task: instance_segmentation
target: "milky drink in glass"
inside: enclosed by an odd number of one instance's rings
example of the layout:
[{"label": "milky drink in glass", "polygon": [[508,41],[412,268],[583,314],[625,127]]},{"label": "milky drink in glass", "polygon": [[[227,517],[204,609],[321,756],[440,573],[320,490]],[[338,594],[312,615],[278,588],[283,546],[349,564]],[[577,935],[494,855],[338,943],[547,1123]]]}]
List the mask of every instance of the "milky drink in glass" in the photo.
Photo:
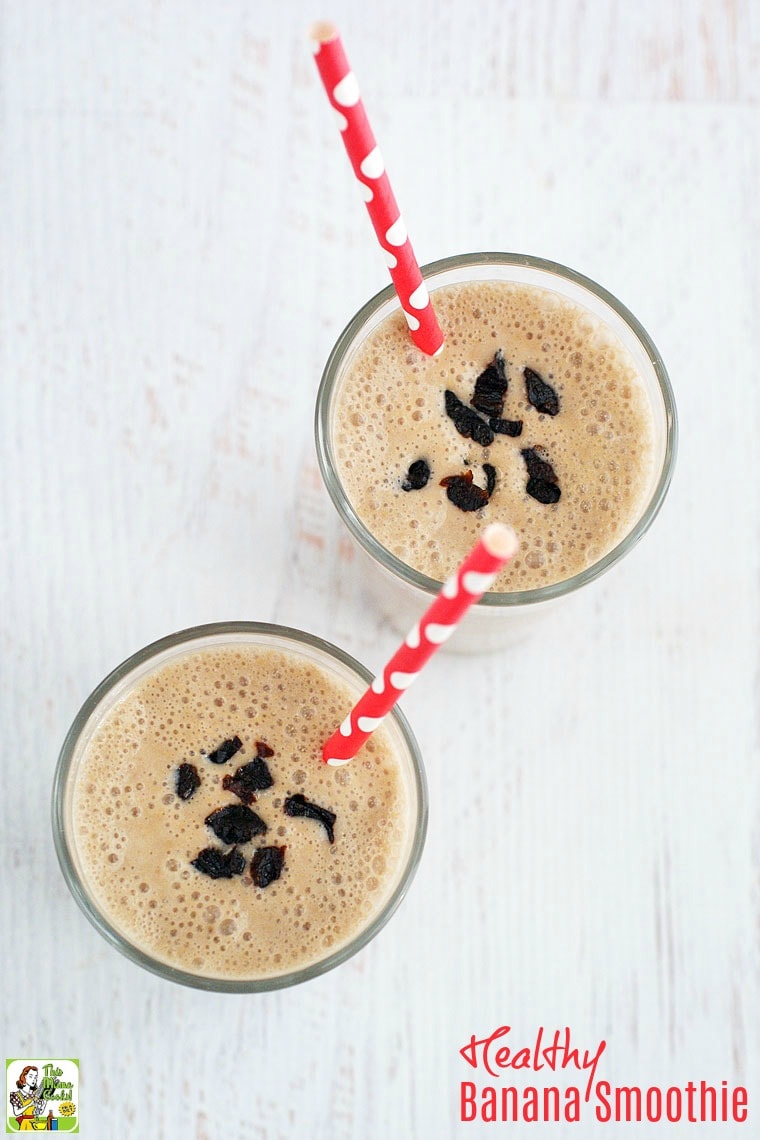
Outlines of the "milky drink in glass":
[{"label": "milky drink in glass", "polygon": [[362,310],[340,338],[325,369],[317,406],[317,446],[325,482],[341,515],[373,566],[376,597],[401,628],[459,563],[488,521],[507,522],[517,530],[522,548],[451,641],[459,649],[495,648],[523,632],[536,612],[598,576],[622,556],[650,525],[668,486],[675,452],[675,410],[667,375],[654,345],[634,317],[601,287],[563,267],[518,255],[487,254],[449,259],[423,271],[446,339],[442,352],[431,358],[414,347],[395,296],[387,290]]},{"label": "milky drink in glass", "polygon": [[333,647],[295,631],[239,623],[232,627],[209,627],[167,639],[126,664],[88,701],[64,748],[55,795],[56,838],[64,872],[86,913],[116,946],[143,965],[175,980],[210,989],[264,989],[305,979],[345,959],[375,934],[403,895],[420,853],[425,819],[424,781],[415,743],[402,716],[395,711],[350,764],[336,768],[321,763],[321,747],[365,688],[370,675]]}]

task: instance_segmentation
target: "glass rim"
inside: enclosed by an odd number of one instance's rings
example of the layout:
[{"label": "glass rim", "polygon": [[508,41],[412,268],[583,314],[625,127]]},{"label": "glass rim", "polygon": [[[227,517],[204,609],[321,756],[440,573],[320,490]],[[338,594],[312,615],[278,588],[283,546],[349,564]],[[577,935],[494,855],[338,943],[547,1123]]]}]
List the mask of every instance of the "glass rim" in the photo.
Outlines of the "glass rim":
[{"label": "glass rim", "polygon": [[119,683],[144,664],[179,646],[242,634],[255,640],[256,644],[277,646],[277,640],[305,646],[338,663],[368,685],[374,675],[348,653],[322,638],[291,627],[268,623],[235,621],[214,623],[190,627],[156,640],[125,659],[100,682],[85,700],[66,734],[58,759],[52,789],[51,818],[56,855],[67,886],[86,917],[107,942],[134,963],[167,980],[200,990],[233,993],[263,992],[289,987],[310,980],[342,964],[369,943],[387,923],[405,896],[418,867],[425,841],[428,819],[428,795],[425,771],[419,747],[405,716],[396,704],[387,717],[395,722],[409,756],[410,786],[416,798],[416,820],[407,858],[398,882],[373,920],[340,949],[309,965],[268,977],[248,979],[217,978],[192,973],[160,961],[130,942],[102,912],[78,873],[66,824],[66,796],[70,771],[80,737],[104,700]]},{"label": "glass rim", "polygon": [[[678,419],[673,391],[663,360],[652,339],[633,313],[609,291],[592,279],[562,264],[531,255],[508,252],[481,252],[455,255],[431,262],[420,268],[425,281],[458,268],[492,266],[510,266],[542,271],[567,280],[592,294],[610,308],[625,323],[641,345],[652,367],[660,390],[665,418],[665,449],[657,483],[641,516],[627,534],[609,551],[589,567],[556,583],[525,590],[485,593],[475,606],[503,608],[536,604],[567,595],[599,577],[631,550],[651,526],[661,507],[671,482],[678,444]],[[400,307],[394,286],[389,285],[375,295],[357,311],[337,338],[324,367],[317,395],[314,424],[317,456],[322,477],[333,504],[353,537],[370,557],[399,579],[431,596],[440,592],[441,582],[411,567],[379,542],[358,517],[345,492],[339,477],[332,444],[330,418],[332,398],[343,360],[352,349],[365,326],[378,310],[394,299]]]}]

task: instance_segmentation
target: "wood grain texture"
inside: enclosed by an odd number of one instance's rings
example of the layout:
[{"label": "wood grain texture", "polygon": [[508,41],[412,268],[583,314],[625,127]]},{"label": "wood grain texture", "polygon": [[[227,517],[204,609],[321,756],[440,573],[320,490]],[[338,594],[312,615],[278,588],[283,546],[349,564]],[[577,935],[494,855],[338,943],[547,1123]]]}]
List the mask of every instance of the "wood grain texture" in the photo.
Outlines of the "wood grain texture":
[{"label": "wood grain texture", "polygon": [[[395,636],[370,607],[351,549],[320,483],[312,439],[312,408],[322,365],[340,328],[387,280],[315,74],[304,32],[319,13],[304,2],[4,0],[2,12],[0,407],[2,757],[3,989],[0,1024],[6,1055],[80,1056],[84,1135],[109,1135],[107,1119],[158,1140],[323,1140],[489,1136],[500,1127],[457,1124],[457,1083],[470,1075],[457,1052],[470,1038],[508,1022],[527,1040],[538,1025],[569,1026],[584,1045],[608,1039],[603,1074],[612,1082],[668,1085],[701,1078],[747,1085],[756,1128],[760,1082],[758,597],[760,280],[760,10],[756,1],[495,0],[333,5],[421,261],[480,248],[527,250],[579,268],[617,293],[650,330],[670,369],[681,414],[682,442],[674,488],[653,530],[623,564],[567,606],[520,654],[463,660],[440,656],[403,702],[426,757],[432,806],[428,848],[408,899],[380,938],[342,968],[296,990],[248,999],[183,991],[148,975],[113,953],[78,913],[57,868],[48,823],[49,788],[60,743],[81,701],[108,670],[147,641],[195,623],[240,617],[291,623],[332,639],[375,669],[395,647]],[[617,1134],[591,1124],[532,1127],[553,1138]],[[638,1126],[634,1136],[691,1135],[688,1126]],[[10,900],[30,900],[11,922]]]}]

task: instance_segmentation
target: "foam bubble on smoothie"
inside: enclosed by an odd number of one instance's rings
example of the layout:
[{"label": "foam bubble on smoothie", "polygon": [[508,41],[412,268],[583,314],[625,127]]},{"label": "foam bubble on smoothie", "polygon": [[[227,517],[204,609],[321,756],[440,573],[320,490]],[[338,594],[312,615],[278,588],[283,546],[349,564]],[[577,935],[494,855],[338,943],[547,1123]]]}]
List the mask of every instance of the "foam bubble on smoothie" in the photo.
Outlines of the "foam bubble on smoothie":
[{"label": "foam bubble on smoothie", "polygon": [[[185,655],[146,677],[106,715],[85,748],[73,800],[74,837],[85,881],[108,919],[128,940],[161,961],[187,971],[222,978],[267,977],[308,965],[345,945],[380,910],[397,883],[408,847],[411,809],[409,792],[385,731],[379,730],[350,765],[336,770],[320,762],[322,745],[356,699],[344,683],[300,656],[254,647],[219,647]],[[203,821],[215,808],[240,802],[222,786],[223,776],[255,757],[257,740],[264,740],[275,752],[267,761],[275,785],[258,793],[253,808],[269,826],[266,834],[238,847],[248,862],[256,846],[286,847],[284,873],[266,888],[254,887],[249,870],[231,879],[211,879],[190,865],[201,849],[218,842]],[[285,797],[298,793],[336,813],[335,842],[331,845],[318,821],[285,815]],[[176,769],[182,761],[196,765],[202,782],[187,802],[176,795]],[[205,755],[237,733],[245,745],[226,765],[211,764]]]},{"label": "foam bubble on smoothie", "polygon": [[[496,591],[534,588],[560,581],[594,564],[626,535],[641,514],[650,490],[653,470],[653,419],[649,401],[631,355],[610,329],[586,310],[555,293],[529,285],[488,281],[441,287],[432,296],[446,339],[442,354],[427,358],[412,345],[403,317],[395,313],[377,326],[354,356],[334,400],[333,438],[339,478],[358,516],[379,542],[410,566],[441,581],[471,549],[485,523],[497,521],[512,525],[520,537],[520,552],[493,584]],[[469,406],[478,375],[491,363],[498,349],[505,355],[509,384],[502,417],[524,422],[519,438],[498,435],[487,449],[460,435],[444,411],[444,391],[450,389]],[[496,486],[487,505],[480,511],[465,513],[448,500],[440,479],[472,470],[475,481],[484,485],[483,463],[496,467]],[[547,506],[526,494],[527,470],[520,450],[536,448],[551,461],[561,488],[561,501]],[[561,409],[556,416],[540,413],[528,402],[523,372],[526,367],[540,374],[558,393]],[[409,464],[424,458],[431,467],[430,479],[422,489],[402,490]]]}]

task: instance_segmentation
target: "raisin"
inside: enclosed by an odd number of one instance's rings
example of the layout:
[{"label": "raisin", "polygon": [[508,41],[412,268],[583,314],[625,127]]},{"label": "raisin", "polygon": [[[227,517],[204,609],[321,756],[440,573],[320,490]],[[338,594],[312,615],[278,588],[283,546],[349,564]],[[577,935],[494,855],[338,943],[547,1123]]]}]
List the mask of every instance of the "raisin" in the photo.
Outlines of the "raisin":
[{"label": "raisin", "polygon": [[243,804],[232,804],[219,809],[207,816],[205,822],[211,829],[220,841],[226,844],[246,843],[252,838],[267,831],[267,826],[261,818],[247,806]]},{"label": "raisin", "polygon": [[498,418],[490,418],[489,425],[495,434],[503,434],[514,438],[518,436],[522,433],[523,425],[523,420],[510,420]]},{"label": "raisin", "polygon": [[274,755],[274,751],[269,745],[262,741],[256,741],[256,752],[258,757],[266,759],[271,757]]},{"label": "raisin", "polygon": [[473,407],[488,417],[500,418],[503,410],[504,400],[508,385],[505,362],[501,349],[496,351],[493,362],[477,377],[474,395],[471,402]]},{"label": "raisin", "polygon": [[190,863],[199,871],[214,879],[225,878],[231,878],[242,873],[245,868],[245,860],[242,854],[234,846],[230,852],[225,853],[218,848],[208,847],[200,851],[198,856]]},{"label": "raisin", "polygon": [[561,495],[561,491],[558,485],[537,479],[533,478],[529,478],[526,487],[526,493],[544,505],[551,505],[559,501]]},{"label": "raisin", "polygon": [[238,768],[234,777],[241,780],[251,787],[251,790],[265,790],[273,786],[274,780],[264,758],[260,754],[253,760]]},{"label": "raisin", "polygon": [[251,860],[251,876],[255,885],[260,888],[264,888],[281,876],[284,860],[285,847],[270,846],[256,849]]},{"label": "raisin", "polygon": [[492,464],[483,464],[483,468],[487,481],[487,493],[490,500],[496,485],[496,470]]},{"label": "raisin", "polygon": [[555,390],[537,373],[526,366],[524,370],[524,375],[528,400],[539,412],[554,416],[559,413],[559,397]]},{"label": "raisin", "polygon": [[456,475],[448,476],[441,480],[440,485],[446,487],[448,500],[461,510],[467,512],[476,511],[487,504],[489,497],[488,491],[474,483],[472,471],[468,470],[464,475]]},{"label": "raisin", "polygon": [[245,805],[250,806],[256,799],[255,793],[246,786],[244,782],[236,779],[230,775],[226,775],[222,781],[222,785],[224,789],[233,793]]},{"label": "raisin", "polygon": [[255,791],[264,790],[272,786],[274,782],[268,767],[264,759],[257,756],[255,759],[237,769],[234,775],[225,775],[222,782],[223,788],[232,792],[245,804],[249,805],[255,800]]},{"label": "raisin", "polygon": [[226,740],[213,751],[207,755],[207,759],[211,762],[217,764],[221,764],[225,763],[234,755],[243,748],[243,743],[237,735],[230,739]]},{"label": "raisin", "polygon": [[402,490],[406,491],[417,490],[424,488],[430,479],[431,470],[429,464],[423,459],[419,459],[412,463],[409,468],[406,477],[402,483]]},{"label": "raisin", "polygon": [[201,780],[196,767],[192,764],[188,763],[181,763],[176,771],[176,793],[180,799],[185,801],[190,799],[196,790],[201,784]]},{"label": "raisin", "polygon": [[333,826],[337,817],[334,813],[307,800],[301,793],[289,797],[285,800],[284,809],[287,815],[293,817],[305,817],[317,820],[325,827],[330,843],[334,843],[334,835]]},{"label": "raisin", "polygon": [[537,449],[531,448],[521,449],[521,454],[525,463],[530,477],[543,481],[557,483],[557,476],[551,464],[548,460],[544,459]]},{"label": "raisin", "polygon": [[529,477],[526,487],[527,494],[546,506],[558,502],[561,496],[561,492],[556,474],[551,464],[540,455],[536,449],[523,449],[521,453],[526,465]]},{"label": "raisin", "polygon": [[445,408],[447,416],[452,420],[457,431],[466,438],[470,438],[482,446],[487,447],[493,443],[494,433],[487,423],[474,411],[466,406],[451,390],[445,390]]}]

